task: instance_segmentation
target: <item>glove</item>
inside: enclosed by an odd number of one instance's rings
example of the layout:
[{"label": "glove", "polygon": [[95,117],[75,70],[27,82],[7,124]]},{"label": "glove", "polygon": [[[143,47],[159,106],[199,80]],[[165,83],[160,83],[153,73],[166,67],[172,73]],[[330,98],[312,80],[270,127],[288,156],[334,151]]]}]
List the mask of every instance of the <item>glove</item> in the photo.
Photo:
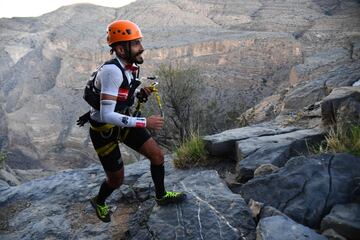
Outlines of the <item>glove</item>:
[{"label": "glove", "polygon": [[137,93],[136,96],[140,102],[144,103],[147,102],[148,98],[149,94],[150,96],[151,90],[147,88],[142,88],[141,87],[140,92]]},{"label": "glove", "polygon": [[84,126],[84,123],[85,125],[88,121],[89,123],[90,117],[90,111],[88,111],[88,112],[81,116],[79,118],[77,121],[77,125],[80,127]]}]

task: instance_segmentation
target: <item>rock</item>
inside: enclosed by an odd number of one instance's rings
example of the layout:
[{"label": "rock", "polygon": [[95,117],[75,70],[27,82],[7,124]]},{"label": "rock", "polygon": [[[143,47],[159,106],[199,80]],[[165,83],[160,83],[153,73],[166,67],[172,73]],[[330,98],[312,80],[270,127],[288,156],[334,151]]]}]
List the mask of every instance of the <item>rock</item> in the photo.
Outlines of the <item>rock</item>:
[{"label": "rock", "polygon": [[119,190],[120,190],[122,198],[123,198],[129,203],[133,203],[137,201],[138,201],[136,195],[135,191],[127,185],[122,185]]},{"label": "rock", "polygon": [[[2,234],[3,239],[25,239],[29,238],[44,239],[51,236],[61,239],[71,238],[76,233],[71,226],[77,226],[78,233],[89,227],[89,223],[95,219],[88,214],[83,214],[82,210],[88,203],[88,198],[95,194],[96,190],[104,178],[103,171],[99,165],[95,165],[86,169],[68,170],[46,178],[33,180],[17,186],[2,190],[0,197],[0,207],[2,212],[7,212],[7,227]],[[107,235],[106,225],[97,224],[93,229],[92,234],[98,234],[103,237]],[[8,209],[12,209],[12,206],[20,205],[25,203],[23,208],[8,212]],[[84,233],[83,237],[89,237],[90,235]]]},{"label": "rock", "polygon": [[18,169],[14,169],[14,171],[22,183],[23,182],[24,182],[32,180],[39,178],[41,178],[52,175],[56,172],[43,169],[30,169],[26,170]]},{"label": "rock", "polygon": [[354,59],[360,59],[360,41],[356,41],[358,42],[353,42],[352,45],[352,54],[351,58]]},{"label": "rock", "polygon": [[271,164],[261,164],[254,172],[254,177],[264,175],[269,174],[279,169],[280,168],[276,166]]},{"label": "rock", "polygon": [[144,201],[138,209],[138,210],[130,220],[129,228],[126,235],[128,237],[125,239],[144,240],[152,239],[152,232],[148,230],[147,222],[155,204],[155,201],[151,200]]},{"label": "rock", "polygon": [[323,99],[321,104],[322,118],[324,125],[329,125],[337,123],[341,124],[345,122],[344,121],[356,124],[360,123],[360,87],[343,87],[339,88],[335,88],[330,95]]},{"label": "rock", "polygon": [[[348,56],[348,50],[336,48],[305,58],[305,63],[293,66],[289,74],[289,79],[292,89],[286,88],[282,90],[283,94],[275,94],[263,99],[260,103],[244,112],[239,119],[240,123],[244,125],[258,123],[262,121],[268,121],[279,115],[283,115],[290,111],[297,112],[301,110],[301,108],[309,106],[320,101],[331,92],[333,88],[344,86],[356,86],[355,82],[359,80],[360,66],[359,60],[351,62]],[[305,117],[312,117],[310,116],[302,116]]]},{"label": "rock", "polygon": [[285,164],[288,159],[301,153],[309,153],[309,147],[320,142],[323,138],[322,130],[318,128],[313,129],[309,129],[286,132],[282,134],[278,134],[270,135],[249,137],[248,139],[240,140],[236,142],[237,157],[238,163],[237,165],[238,181],[245,182],[253,177],[255,169],[256,169],[263,164],[271,164],[281,168]]},{"label": "rock", "polygon": [[268,217],[277,216],[284,216],[288,217],[286,215],[277,209],[271,206],[265,206],[261,209],[259,217],[260,219]]},{"label": "rock", "polygon": [[20,184],[20,181],[16,173],[6,164],[4,164],[4,165],[0,167],[0,180],[4,181],[5,182],[9,185],[11,186],[15,186]]},{"label": "rock", "polygon": [[[0,224],[8,227],[2,228],[1,239],[28,239],[28,237],[39,239],[44,239],[53,237],[59,239],[67,239],[71,238],[82,239],[107,239],[113,237],[121,240],[128,227],[128,222],[131,212],[131,206],[124,205],[123,203],[138,204],[139,200],[132,194],[130,185],[126,184],[134,184],[138,178],[149,171],[149,161],[143,161],[132,165],[125,166],[126,170],[125,182],[121,189],[114,192],[108,200],[108,203],[114,211],[111,224],[105,224],[98,220],[88,200],[92,196],[96,195],[100,185],[105,178],[103,169],[101,165],[92,165],[87,168],[61,171],[54,175],[43,178],[32,180],[15,187],[0,189],[0,211],[6,214],[5,222]],[[24,206],[19,208],[16,206]]]},{"label": "rock", "polygon": [[252,179],[241,187],[239,192],[247,202],[252,199],[274,207],[293,219],[297,222],[310,227],[319,227],[321,220],[331,209],[336,204],[349,203],[354,185],[353,179],[358,176],[358,169],[360,169],[360,163],[359,158],[349,154],[327,154],[323,155],[306,157],[302,156],[292,158],[284,166],[274,173]]},{"label": "rock", "polygon": [[360,85],[360,80],[359,80],[355,82],[354,82],[352,86],[357,87],[359,87]]},{"label": "rock", "polygon": [[232,193],[220,179],[218,175],[215,171],[204,171],[187,177],[178,184],[174,189],[184,191],[187,195],[187,200],[180,204],[164,207],[154,207],[148,222],[148,227],[152,230],[154,238],[163,239],[194,239],[198,238],[203,239],[255,239],[255,224],[251,217],[251,213],[245,202],[240,195]]},{"label": "rock", "polygon": [[[0,185],[0,239],[46,239],[50,238],[63,239],[107,239],[111,238],[124,239],[126,231],[128,239],[149,239],[153,236],[160,236],[160,239],[171,239],[172,234],[177,234],[179,239],[194,239],[201,235],[209,239],[217,239],[220,233],[226,239],[240,239],[243,235],[247,239],[255,239],[255,224],[251,216],[250,210],[240,195],[232,193],[220,178],[216,171],[201,171],[201,169],[177,170],[172,166],[171,158],[166,155],[165,162],[167,175],[165,180],[167,189],[181,190],[185,191],[188,197],[186,201],[180,204],[161,207],[157,206],[150,194],[145,195],[145,191],[153,191],[149,174],[149,161],[143,161],[125,166],[125,180],[124,185],[113,193],[107,202],[113,211],[111,223],[103,223],[97,217],[88,200],[97,193],[100,185],[105,177],[102,167],[98,164],[94,164],[87,168],[61,171],[54,175],[29,181],[18,186],[11,187]],[[164,229],[164,225],[169,232],[169,236]],[[140,181],[145,181],[142,186]]]},{"label": "rock", "polygon": [[356,204],[352,203],[353,204],[336,205],[332,208],[330,213],[324,217],[321,223],[321,230],[332,229],[336,231],[336,232],[350,240],[355,240],[359,238],[360,234],[360,204]]},{"label": "rock", "polygon": [[352,190],[351,197],[351,202],[358,203],[360,203],[360,177],[356,177],[354,180],[354,189]]},{"label": "rock", "polygon": [[203,138],[207,150],[211,155],[220,156],[234,153],[233,152],[235,147],[235,142],[241,140],[246,140],[253,137],[257,137],[264,136],[281,134],[291,132],[298,129],[294,127],[289,127],[285,128],[268,123],[264,124],[259,124],[251,126],[240,128],[228,130],[217,134],[205,136]]},{"label": "rock", "polygon": [[328,229],[326,230],[321,234],[324,236],[328,238],[328,240],[347,240],[347,239],[336,232],[336,231],[332,229]]},{"label": "rock", "polygon": [[252,215],[253,218],[256,219],[258,218],[258,216],[260,213],[264,205],[265,204],[252,200],[254,199],[250,199],[248,205],[251,211]]},{"label": "rock", "polygon": [[243,126],[252,125],[267,121],[271,121],[273,119],[278,115],[281,110],[281,104],[279,104],[281,100],[281,95],[277,94],[265,98],[258,104],[242,113],[240,117],[238,118],[242,125]]},{"label": "rock", "polygon": [[339,108],[337,113],[337,117],[336,121],[338,126],[342,126],[340,125],[347,126],[354,125],[359,126],[360,122],[360,101],[359,101],[352,99],[348,99],[343,102]]},{"label": "rock", "polygon": [[257,240],[288,240],[292,239],[303,240],[326,240],[327,238],[323,236],[318,234],[313,230],[309,228],[295,222],[289,218],[284,216],[274,216],[261,219],[257,227]]},{"label": "rock", "polygon": [[5,189],[9,187],[10,187],[8,183],[5,181],[0,179],[0,190]]},{"label": "rock", "polygon": [[360,67],[359,60],[351,63],[340,64],[330,69],[332,70],[327,69],[324,74],[312,79],[309,81],[303,82],[287,93],[284,102],[284,109],[293,109],[297,110],[320,101],[330,93],[334,88],[346,86],[350,86],[359,79]]},{"label": "rock", "polygon": [[293,85],[315,79],[322,75],[323,75],[333,67],[349,60],[349,51],[343,48],[333,48],[328,50],[316,53],[313,55],[305,58],[303,63],[295,66],[291,69],[289,78],[289,82]]}]

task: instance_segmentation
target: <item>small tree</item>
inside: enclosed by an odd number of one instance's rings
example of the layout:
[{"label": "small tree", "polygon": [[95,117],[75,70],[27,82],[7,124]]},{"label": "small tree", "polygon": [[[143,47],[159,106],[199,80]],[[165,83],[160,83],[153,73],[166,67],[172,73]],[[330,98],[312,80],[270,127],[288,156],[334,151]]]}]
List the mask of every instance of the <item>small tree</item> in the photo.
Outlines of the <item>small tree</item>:
[{"label": "small tree", "polygon": [[165,65],[161,65],[156,72],[160,80],[159,89],[165,109],[164,108],[167,120],[164,130],[159,134],[163,142],[170,142],[167,140],[171,139],[173,143],[177,144],[182,142],[190,137],[192,130],[199,130],[199,124],[201,120],[198,112],[200,108],[198,98],[203,81],[198,70],[192,67],[188,67],[180,68],[179,66]]},{"label": "small tree", "polygon": [[[161,65],[155,73],[158,77],[159,81],[158,89],[161,96],[164,108],[165,118],[165,127],[159,132],[155,133],[155,137],[161,145],[171,150],[191,138],[191,133],[195,132],[200,135],[218,132],[224,129],[232,126],[236,124],[236,117],[244,105],[238,103],[239,99],[233,99],[237,104],[232,105],[231,111],[225,109],[221,103],[221,99],[222,89],[216,90],[210,88],[205,84],[206,80],[201,74],[198,69],[191,66],[183,66],[171,65]],[[151,97],[144,110],[145,115],[152,115],[158,112],[154,98]]]}]

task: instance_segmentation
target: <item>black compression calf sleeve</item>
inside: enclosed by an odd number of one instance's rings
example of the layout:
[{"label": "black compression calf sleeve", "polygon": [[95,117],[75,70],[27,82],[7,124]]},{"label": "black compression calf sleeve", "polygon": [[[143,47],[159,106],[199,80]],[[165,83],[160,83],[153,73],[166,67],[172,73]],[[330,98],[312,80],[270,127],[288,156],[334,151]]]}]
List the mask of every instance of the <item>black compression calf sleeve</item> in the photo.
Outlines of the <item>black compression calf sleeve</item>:
[{"label": "black compression calf sleeve", "polygon": [[99,191],[98,195],[96,199],[97,204],[102,205],[106,204],[105,203],[106,198],[109,197],[116,188],[113,188],[109,186],[105,180],[102,184]]},{"label": "black compression calf sleeve", "polygon": [[151,165],[151,174],[155,187],[156,194],[156,198],[160,199],[161,198],[165,195],[164,179],[165,173],[164,165]]}]

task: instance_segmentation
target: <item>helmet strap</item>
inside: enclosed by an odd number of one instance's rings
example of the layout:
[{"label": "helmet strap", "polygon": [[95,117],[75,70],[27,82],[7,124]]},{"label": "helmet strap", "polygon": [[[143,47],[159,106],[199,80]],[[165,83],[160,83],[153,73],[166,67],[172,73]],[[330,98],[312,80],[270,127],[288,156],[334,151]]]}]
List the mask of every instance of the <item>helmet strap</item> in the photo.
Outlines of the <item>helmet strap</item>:
[{"label": "helmet strap", "polygon": [[128,52],[127,53],[128,57],[127,55],[128,59],[132,59],[132,58],[131,54],[132,56],[131,51],[131,41],[128,41]]},{"label": "helmet strap", "polygon": [[130,61],[132,60],[131,46],[131,42],[129,40],[128,42],[123,44],[122,46],[124,50],[125,60]]}]

